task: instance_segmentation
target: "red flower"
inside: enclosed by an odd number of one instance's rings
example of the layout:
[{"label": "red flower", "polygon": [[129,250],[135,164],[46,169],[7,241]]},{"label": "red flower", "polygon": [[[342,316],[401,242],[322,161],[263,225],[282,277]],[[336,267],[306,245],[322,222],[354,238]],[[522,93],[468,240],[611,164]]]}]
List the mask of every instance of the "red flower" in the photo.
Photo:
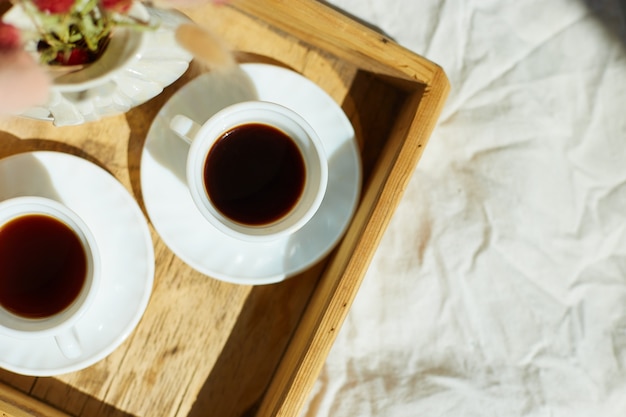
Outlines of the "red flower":
[{"label": "red flower", "polygon": [[0,22],[0,51],[4,50],[8,50],[17,49],[20,45],[20,33],[18,29],[12,25]]},{"label": "red flower", "polygon": [[132,0],[101,0],[101,5],[103,9],[110,11],[121,13],[127,13],[130,8],[132,4]]},{"label": "red flower", "polygon": [[85,50],[79,49],[74,49],[66,53],[60,52],[57,54],[56,61],[57,62],[63,65],[80,65],[88,63],[90,59],[89,53]]},{"label": "red flower", "polygon": [[227,4],[231,0],[151,0],[157,7],[169,8],[174,7],[185,7],[199,6],[199,5],[211,3],[219,5]]},{"label": "red flower", "polygon": [[73,6],[76,0],[33,0],[33,2],[40,11],[47,12],[54,14],[59,14],[69,12]]}]

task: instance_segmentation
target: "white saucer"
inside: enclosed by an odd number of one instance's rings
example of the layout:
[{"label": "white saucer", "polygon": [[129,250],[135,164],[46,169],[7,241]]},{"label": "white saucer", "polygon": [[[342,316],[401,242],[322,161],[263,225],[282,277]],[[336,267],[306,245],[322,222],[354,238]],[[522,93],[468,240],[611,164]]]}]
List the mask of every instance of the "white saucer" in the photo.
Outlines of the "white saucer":
[{"label": "white saucer", "polygon": [[144,312],[151,294],[154,276],[154,253],[150,234],[145,217],[130,193],[110,174],[96,165],[73,155],[56,152],[40,151],[14,155],[0,160],[0,200],[26,195],[43,196],[62,202],[82,217],[96,238],[102,262],[102,283],[93,306],[77,324],[76,331],[83,350],[82,355],[75,359],[69,359],[62,355],[53,337],[37,340],[19,340],[0,335],[0,367],[20,374],[36,376],[51,376],[79,370],[94,364],[115,350],[130,334],[138,323]]},{"label": "white saucer", "polygon": [[[178,91],[162,108],[150,128],[142,155],[141,180],[144,202],[152,223],[164,241],[176,255],[197,271],[214,278],[233,283],[254,285],[275,283],[306,269],[329,253],[343,235],[354,213],[361,190],[361,165],[353,127],[339,105],[324,91],[311,81],[288,69],[266,64],[242,64],[239,69],[228,74],[218,73],[206,73],[193,80]],[[199,122],[203,122],[216,112],[230,104],[253,99],[275,102],[290,107],[306,119],[320,136],[329,159],[329,176],[327,193],[318,211],[309,224],[290,237],[264,243],[243,242],[222,234],[204,219],[194,204],[186,184],[185,164],[188,145],[172,133],[168,127],[169,120],[176,114],[182,113]]]}]

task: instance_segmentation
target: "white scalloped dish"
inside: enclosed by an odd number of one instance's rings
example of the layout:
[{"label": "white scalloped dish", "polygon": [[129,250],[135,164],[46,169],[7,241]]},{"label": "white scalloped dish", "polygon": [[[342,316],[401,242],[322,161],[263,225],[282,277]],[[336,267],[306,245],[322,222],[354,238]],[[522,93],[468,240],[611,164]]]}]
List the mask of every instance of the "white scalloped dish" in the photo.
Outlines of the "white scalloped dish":
[{"label": "white scalloped dish", "polygon": [[[143,6],[139,1],[133,5],[130,13],[141,20],[149,21],[158,27],[153,30],[137,30],[117,28],[104,54],[94,63],[78,71],[55,76],[49,99],[45,105],[31,108],[21,114],[26,117],[51,121],[57,126],[78,125],[108,116],[124,113],[158,95],[169,85],[182,76],[189,66],[192,56],[178,45],[175,39],[174,29],[181,23],[189,20],[178,12],[160,10]],[[33,25],[18,5],[14,6],[4,16],[2,20],[24,30]]]}]

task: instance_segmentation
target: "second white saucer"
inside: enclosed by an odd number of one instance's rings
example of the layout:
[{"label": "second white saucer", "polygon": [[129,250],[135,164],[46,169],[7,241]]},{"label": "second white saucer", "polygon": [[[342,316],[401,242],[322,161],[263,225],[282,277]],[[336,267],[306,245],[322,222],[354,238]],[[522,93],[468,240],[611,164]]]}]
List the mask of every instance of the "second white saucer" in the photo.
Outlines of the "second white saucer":
[{"label": "second white saucer", "polygon": [[[228,74],[206,73],[193,80],[174,94],[157,115],[149,131],[142,155],[141,168],[141,182],[144,201],[150,220],[168,247],[187,264],[204,274],[228,282],[253,285],[275,283],[306,269],[329,253],[343,235],[355,211],[361,188],[361,165],[353,127],[339,105],[321,88],[296,72],[281,67],[264,64],[242,64],[239,70]],[[327,193],[317,213],[309,223],[293,235],[275,241],[259,243],[246,242],[224,235],[205,220],[192,201],[185,179],[185,167],[188,145],[175,135],[168,127],[170,119],[177,114],[184,114],[198,122],[203,122],[226,106],[246,100],[263,100],[281,104],[294,110],[307,120],[320,136],[329,160],[329,176]]]}]

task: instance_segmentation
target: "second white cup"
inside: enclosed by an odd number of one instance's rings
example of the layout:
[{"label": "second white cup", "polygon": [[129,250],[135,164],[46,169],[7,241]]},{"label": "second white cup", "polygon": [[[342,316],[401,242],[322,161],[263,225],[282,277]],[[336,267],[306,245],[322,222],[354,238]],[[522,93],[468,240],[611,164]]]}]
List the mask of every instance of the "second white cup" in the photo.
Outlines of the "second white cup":
[{"label": "second white cup", "polygon": [[176,115],[170,122],[170,128],[180,137],[191,144],[187,159],[186,174],[189,189],[195,205],[207,220],[223,233],[242,240],[255,241],[275,239],[296,232],[312,218],[324,198],[328,179],[328,164],[322,142],[312,127],[297,113],[279,104],[261,101],[249,101],[230,106],[222,110],[201,125],[184,115]]}]

